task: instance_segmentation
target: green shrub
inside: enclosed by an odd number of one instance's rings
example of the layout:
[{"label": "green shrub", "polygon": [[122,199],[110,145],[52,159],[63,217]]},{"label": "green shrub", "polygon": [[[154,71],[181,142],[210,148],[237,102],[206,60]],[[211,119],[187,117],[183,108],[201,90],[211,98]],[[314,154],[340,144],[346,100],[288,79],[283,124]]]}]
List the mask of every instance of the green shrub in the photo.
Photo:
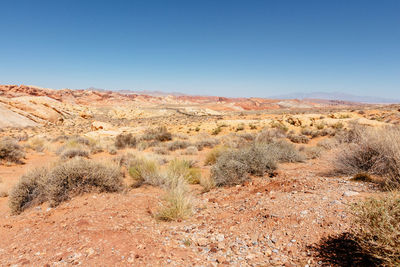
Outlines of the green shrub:
[{"label": "green shrub", "polygon": [[0,140],[0,160],[4,160],[6,161],[18,163],[22,163],[22,160],[25,156],[22,146],[21,146],[14,140],[10,138],[4,138]]},{"label": "green shrub", "polygon": [[400,266],[400,194],[393,192],[384,195],[384,196],[378,199],[372,198],[362,202],[356,203],[352,208],[355,218],[351,230],[357,241],[363,250],[374,257],[381,260],[384,266]]}]

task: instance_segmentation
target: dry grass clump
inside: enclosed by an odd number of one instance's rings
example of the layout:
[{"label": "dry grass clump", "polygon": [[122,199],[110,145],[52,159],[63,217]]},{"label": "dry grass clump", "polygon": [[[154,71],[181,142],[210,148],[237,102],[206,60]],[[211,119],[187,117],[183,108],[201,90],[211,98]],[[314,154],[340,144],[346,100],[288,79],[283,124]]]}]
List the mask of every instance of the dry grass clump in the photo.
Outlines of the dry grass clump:
[{"label": "dry grass clump", "polygon": [[126,134],[120,133],[122,134],[117,135],[115,141],[115,147],[118,149],[122,149],[126,147],[135,147],[136,145],[137,140],[136,139],[131,133]]},{"label": "dry grass clump", "polygon": [[80,148],[67,148],[67,149],[62,151],[60,155],[61,158],[64,159],[69,159],[75,157],[83,157],[88,158],[90,154],[91,153],[87,150]]},{"label": "dry grass clump", "polygon": [[152,148],[152,151],[157,154],[162,155],[166,155],[170,154],[170,152],[167,147],[163,146],[158,146],[160,147],[156,147]]},{"label": "dry grass clump", "polygon": [[400,194],[397,192],[391,192],[378,199],[371,198],[363,202],[357,203],[352,207],[353,213],[355,217],[352,228],[351,226],[353,235],[357,238],[356,240],[363,250],[372,256],[382,261],[384,266],[400,266]]},{"label": "dry grass clump", "polygon": [[163,142],[172,140],[172,135],[167,129],[165,126],[161,126],[161,127],[154,128],[146,130],[144,134],[141,137],[142,140],[151,141],[158,141]]},{"label": "dry grass clump", "polygon": [[288,127],[281,122],[275,121],[274,121],[270,123],[270,127],[273,128],[279,129],[280,130],[284,132],[287,132],[289,130]]},{"label": "dry grass clump", "polygon": [[124,153],[126,154],[118,155],[116,156],[112,159],[114,163],[121,167],[123,166],[127,168],[129,168],[129,167],[134,160],[136,160],[135,156],[133,154],[129,153]]},{"label": "dry grass clump", "polygon": [[259,143],[270,143],[278,139],[281,139],[286,137],[286,132],[280,129],[273,128],[275,129],[265,129],[263,130],[256,136],[255,141]]},{"label": "dry grass clump", "polygon": [[192,145],[190,142],[183,140],[177,140],[167,144],[167,146],[168,150],[173,151],[180,149],[184,149]]},{"label": "dry grass clump", "polygon": [[288,134],[287,138],[292,142],[295,143],[301,143],[306,144],[311,140],[306,136],[301,134],[301,135],[292,134]]},{"label": "dry grass clump", "polygon": [[79,156],[88,157],[90,153],[97,153],[103,151],[103,149],[100,145],[100,141],[79,136],[74,136],[76,137],[69,138],[66,143],[57,149],[56,154],[60,155],[63,158],[71,158],[77,156]]},{"label": "dry grass clump", "polygon": [[219,126],[214,129],[213,130],[211,133],[213,135],[218,135],[222,130],[222,128],[223,127]]},{"label": "dry grass clump", "polygon": [[400,128],[396,127],[391,127],[377,128],[356,126],[360,128],[352,129],[346,136],[342,137],[342,141],[351,142],[348,144],[344,144],[342,148],[337,155],[335,161],[335,167],[337,172],[353,175],[362,172],[366,172],[384,177],[384,186],[387,188],[400,188]]},{"label": "dry grass clump", "polygon": [[47,142],[44,138],[35,136],[35,137],[29,139],[27,142],[26,146],[29,148],[38,152],[40,152],[44,151]]},{"label": "dry grass clump", "polygon": [[200,181],[201,176],[201,172],[199,168],[194,168],[190,162],[186,160],[176,159],[175,159],[170,162],[169,163],[168,168],[168,172],[169,176],[179,176],[183,177],[184,180],[190,184],[198,184]]},{"label": "dry grass clump", "polygon": [[195,145],[199,151],[203,150],[205,148],[212,148],[220,143],[221,142],[217,139],[213,138],[202,138],[202,139],[196,142],[195,142],[194,146]]},{"label": "dry grass clump", "polygon": [[315,147],[304,147],[304,146],[299,149],[299,151],[308,159],[314,159],[319,158],[323,150],[323,148],[317,146]]},{"label": "dry grass clump", "polygon": [[184,152],[185,155],[196,155],[198,154],[198,150],[196,146],[189,146],[189,148],[188,146]]},{"label": "dry grass clump", "polygon": [[32,171],[21,177],[20,181],[12,190],[10,194],[9,203],[10,208],[13,213],[18,214],[30,206],[39,204],[49,200],[50,206],[56,206],[62,202],[68,200],[72,196],[88,192],[117,192],[123,189],[122,175],[118,166],[112,164],[96,162],[80,158],[75,158],[68,161],[59,163],[50,168],[39,168]]},{"label": "dry grass clump", "polygon": [[8,138],[4,138],[0,140],[0,160],[3,161],[13,162],[18,163],[22,163],[22,159],[26,156],[25,155],[22,145],[21,147],[14,139]]},{"label": "dry grass clump", "polygon": [[206,159],[205,157],[204,165],[211,165],[215,164],[218,158],[222,153],[228,149],[226,146],[219,146],[215,147],[206,154]]},{"label": "dry grass clump", "polygon": [[200,185],[201,185],[203,189],[202,191],[203,193],[208,192],[216,186],[215,181],[212,177],[209,177],[201,176],[200,181]]},{"label": "dry grass clump", "polygon": [[175,177],[169,177],[168,180],[172,181],[166,188],[167,192],[163,202],[155,216],[157,219],[165,221],[177,221],[185,219],[189,217],[193,214],[192,202],[192,198],[190,194],[188,189],[187,184],[183,178],[179,176]]},{"label": "dry grass clump", "polygon": [[133,159],[128,169],[128,172],[133,181],[133,186],[135,187],[139,186],[143,184],[147,184],[157,186],[163,185],[165,182],[164,177],[160,173],[160,168],[156,161],[150,159],[144,158],[139,158],[137,159]]},{"label": "dry grass clump", "polygon": [[337,147],[338,143],[336,139],[332,138],[327,138],[320,140],[317,144],[318,147],[321,147],[327,150],[330,150],[336,147]]}]

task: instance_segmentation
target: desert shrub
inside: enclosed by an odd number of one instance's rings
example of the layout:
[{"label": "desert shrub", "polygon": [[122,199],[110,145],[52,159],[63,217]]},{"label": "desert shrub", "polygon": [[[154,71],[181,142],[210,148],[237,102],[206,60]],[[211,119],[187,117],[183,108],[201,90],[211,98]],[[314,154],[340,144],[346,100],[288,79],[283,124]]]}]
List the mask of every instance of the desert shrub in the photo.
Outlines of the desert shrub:
[{"label": "desert shrub", "polygon": [[33,170],[22,176],[17,184],[12,189],[10,193],[9,204],[10,209],[13,214],[19,214],[24,210],[32,206],[40,204],[47,200],[47,194],[46,186],[48,172],[48,168],[38,168]]},{"label": "desert shrub", "polygon": [[244,130],[244,124],[239,124],[236,128],[236,132]]},{"label": "desert shrub", "polygon": [[88,146],[90,145],[90,139],[86,137],[78,136],[77,136],[72,139],[72,140],[79,144],[80,144]]},{"label": "desert shrub", "polygon": [[366,172],[384,177],[384,185],[388,188],[396,188],[400,187],[400,127],[390,127],[378,128],[366,127],[362,130],[352,132],[352,135],[348,136],[345,140],[349,140],[351,144],[344,144],[337,154],[335,161],[335,169],[340,173],[352,175],[361,172]]},{"label": "desert shrub", "polygon": [[319,130],[321,130],[325,128],[325,123],[318,123],[314,126]]},{"label": "desert shrub", "polygon": [[200,169],[196,168],[193,167],[191,162],[185,160],[175,159],[170,162],[169,161],[168,170],[168,175],[174,177],[180,176],[181,177],[187,182],[191,184],[198,184],[200,181],[201,173]]},{"label": "desert shrub", "polygon": [[301,162],[305,160],[304,156],[296,149],[295,145],[292,144],[284,140],[281,140],[274,142],[267,145],[268,154],[269,152],[273,158],[280,162]]},{"label": "desert shrub", "polygon": [[214,138],[204,138],[198,141],[194,144],[200,152],[202,150],[205,148],[212,148],[217,145],[219,144],[219,140]]},{"label": "desert shrub", "polygon": [[159,147],[155,147],[151,150],[155,153],[161,155],[168,155],[170,153],[168,149],[166,148],[168,147],[161,146]]},{"label": "desert shrub", "polygon": [[200,181],[200,185],[201,185],[203,189],[202,190],[203,193],[208,192],[216,186],[214,179],[211,177],[209,177],[201,176]]},{"label": "desert shrub", "polygon": [[180,149],[184,149],[191,145],[191,143],[187,141],[181,140],[177,140],[167,144],[167,146],[168,150],[173,151]]},{"label": "desert shrub", "polygon": [[190,146],[188,147],[187,147],[184,153],[184,154],[189,155],[196,155],[198,152],[198,150],[196,146]]},{"label": "desert shrub", "polygon": [[206,154],[206,159],[205,157],[204,165],[211,165],[215,164],[218,158],[222,153],[228,149],[226,146],[219,146],[215,147]]},{"label": "desert shrub", "polygon": [[244,182],[249,179],[248,173],[247,172],[247,168],[246,164],[242,162],[239,156],[237,151],[229,150],[231,151],[227,151],[220,156],[215,164],[211,167],[211,177],[215,182],[216,186],[223,186],[227,185],[230,186],[240,184]]},{"label": "desert shrub", "polygon": [[60,154],[60,157],[64,159],[76,157],[83,157],[88,158],[90,153],[89,152],[89,151],[84,149],[78,148],[69,148],[65,150]]},{"label": "desert shrub", "polygon": [[163,185],[165,181],[163,177],[160,173],[160,169],[158,164],[153,160],[145,158],[134,159],[131,163],[128,170],[129,174],[133,181],[135,186],[139,186],[142,184],[147,184],[157,186]]},{"label": "desert shrub", "polygon": [[45,148],[46,143],[47,141],[43,138],[39,137],[35,136],[37,137],[30,138],[27,142],[27,147],[34,150],[38,152],[42,152]]},{"label": "desert shrub", "polygon": [[271,128],[275,128],[280,130],[284,132],[287,132],[289,130],[288,127],[281,122],[279,122],[273,121],[275,122],[271,122],[270,125]]},{"label": "desert shrub", "polygon": [[131,133],[127,134],[120,133],[122,134],[117,135],[115,141],[115,147],[119,149],[121,149],[127,147],[135,147],[136,145],[136,139]]},{"label": "desert shrub", "polygon": [[22,163],[22,159],[26,156],[23,150],[23,147],[19,145],[16,141],[10,138],[4,138],[0,140],[0,160],[8,161],[18,163]]},{"label": "desert shrub", "polygon": [[301,133],[302,135],[311,136],[313,132],[313,129],[308,127],[304,127],[301,129]]},{"label": "desert shrub", "polygon": [[372,198],[365,201],[354,204],[352,210],[355,217],[351,230],[358,243],[365,252],[382,261],[384,266],[400,266],[400,194],[392,192],[377,199]]},{"label": "desert shrub", "polygon": [[249,179],[248,174],[260,176],[264,175],[265,172],[272,173],[276,168],[276,161],[275,154],[269,152],[269,146],[259,146],[253,145],[244,149],[233,149],[225,151],[218,157],[216,162],[211,169],[211,176],[217,186],[232,185],[240,184]]},{"label": "desert shrub", "polygon": [[46,187],[48,199],[51,205],[55,206],[64,201],[69,199],[71,195],[76,195],[88,192],[117,192],[123,189],[122,175],[118,166],[112,164],[96,162],[80,158],[75,158],[57,165],[51,169],[46,181]]},{"label": "desert shrub", "polygon": [[288,139],[294,143],[304,143],[304,144],[308,143],[310,139],[307,136],[303,135],[290,134],[286,137],[288,137]]},{"label": "desert shrub", "polygon": [[125,154],[114,156],[116,157],[113,157],[112,161],[116,164],[121,167],[123,166],[127,168],[131,165],[131,163],[135,161],[136,159],[136,158],[133,154],[129,153],[125,153]]},{"label": "desert shrub", "polygon": [[314,159],[320,157],[321,154],[323,150],[321,147],[316,147],[312,146],[314,147],[301,147],[299,150],[300,152],[304,154],[304,156],[308,159]]},{"label": "desert shrub", "polygon": [[108,147],[107,148],[107,152],[111,155],[116,155],[117,153],[117,148],[116,150],[115,146],[110,146]]},{"label": "desert shrub", "polygon": [[339,130],[337,129],[341,129],[344,128],[344,124],[342,122],[338,122],[336,123],[335,123],[331,125],[329,125],[333,128]]},{"label": "desert shrub", "polygon": [[171,180],[176,181],[166,188],[167,192],[164,201],[155,215],[157,219],[165,221],[171,221],[182,220],[187,218],[191,216],[193,212],[192,203],[192,199],[189,193],[186,183],[182,178],[176,177],[172,177],[168,179]]},{"label": "desert shrub", "polygon": [[246,141],[254,141],[256,137],[254,134],[248,133],[243,133],[238,135],[240,138],[245,140]]},{"label": "desert shrub", "polygon": [[270,146],[269,144],[264,146],[260,145],[253,145],[243,150],[239,155],[239,158],[241,158],[241,161],[247,165],[247,172],[254,175],[259,176],[263,176],[265,172],[272,173],[276,168],[276,162],[277,158],[276,158],[275,154],[271,153]]},{"label": "desert shrub", "polygon": [[14,187],[10,195],[9,205],[13,213],[19,213],[28,207],[34,204],[39,204],[48,200],[51,206],[56,206],[62,202],[67,200],[72,196],[88,192],[117,192],[123,190],[123,185],[122,176],[119,168],[115,165],[97,162],[92,161],[80,158],[75,158],[68,161],[59,163],[51,168],[41,168],[33,171],[22,177],[18,184]]},{"label": "desert shrub", "polygon": [[222,131],[222,127],[220,126],[219,126],[214,129],[213,130],[211,134],[213,135],[217,135]]},{"label": "desert shrub", "polygon": [[321,147],[328,150],[335,148],[338,144],[337,140],[332,138],[328,138],[320,140],[317,144],[318,147]]},{"label": "desert shrub", "polygon": [[257,126],[253,124],[249,124],[250,129],[253,130],[257,129]]},{"label": "desert shrub", "polygon": [[286,133],[283,131],[279,129],[275,129],[265,129],[263,130],[256,136],[255,141],[259,143],[270,143],[278,139],[281,139],[286,137]]},{"label": "desert shrub", "polygon": [[167,129],[165,126],[161,126],[153,129],[149,129],[145,131],[145,132],[141,137],[142,140],[151,141],[151,140],[163,142],[172,140],[172,135]]}]

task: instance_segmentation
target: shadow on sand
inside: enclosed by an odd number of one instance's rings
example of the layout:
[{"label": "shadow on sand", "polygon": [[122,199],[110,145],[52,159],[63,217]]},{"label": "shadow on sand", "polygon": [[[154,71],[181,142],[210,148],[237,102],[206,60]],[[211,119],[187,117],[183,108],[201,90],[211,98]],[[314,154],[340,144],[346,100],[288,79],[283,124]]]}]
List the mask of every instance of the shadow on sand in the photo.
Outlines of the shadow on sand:
[{"label": "shadow on sand", "polygon": [[330,236],[321,240],[319,243],[312,246],[309,248],[315,253],[315,257],[322,261],[324,266],[380,266],[381,262],[377,259],[365,253],[361,247],[357,243],[352,235],[348,233],[344,233],[336,236]]}]

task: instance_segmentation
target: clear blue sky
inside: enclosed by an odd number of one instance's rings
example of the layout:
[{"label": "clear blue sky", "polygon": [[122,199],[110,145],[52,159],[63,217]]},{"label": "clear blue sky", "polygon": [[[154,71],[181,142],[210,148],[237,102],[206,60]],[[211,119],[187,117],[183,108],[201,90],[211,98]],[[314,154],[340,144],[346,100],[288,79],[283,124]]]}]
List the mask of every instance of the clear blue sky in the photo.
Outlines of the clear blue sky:
[{"label": "clear blue sky", "polygon": [[1,12],[0,35],[0,84],[28,84],[51,88],[86,88],[92,86],[96,88],[174,91],[192,94],[233,96],[268,96],[293,92],[328,92],[337,91],[362,95],[400,98],[400,0],[328,0],[276,0],[250,1],[194,0],[176,1],[172,0],[112,1],[66,0],[36,1],[3,0],[0,4]]}]

